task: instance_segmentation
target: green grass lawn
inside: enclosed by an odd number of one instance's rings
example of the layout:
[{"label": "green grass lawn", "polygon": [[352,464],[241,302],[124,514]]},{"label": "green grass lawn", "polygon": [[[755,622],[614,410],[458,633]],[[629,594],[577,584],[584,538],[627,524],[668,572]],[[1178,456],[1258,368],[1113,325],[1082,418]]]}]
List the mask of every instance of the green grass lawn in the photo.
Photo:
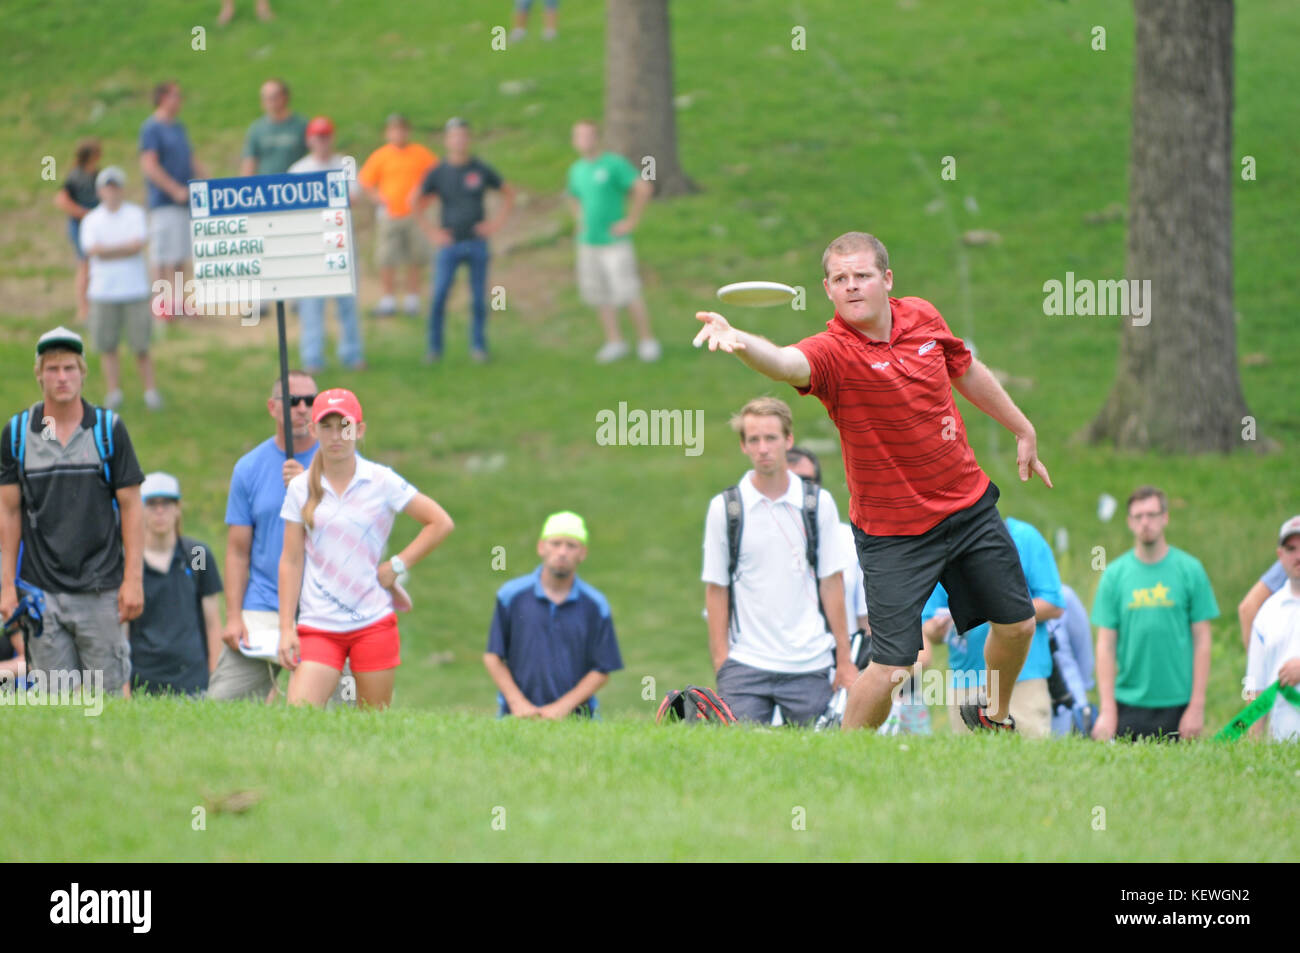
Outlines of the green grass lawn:
[{"label": "green grass lawn", "polygon": [[[1050,541],[1067,531],[1061,574],[1091,604],[1094,546],[1113,559],[1132,545],[1122,521],[1097,522],[1096,499],[1151,481],[1171,495],[1170,541],[1204,561],[1220,604],[1206,726],[1213,731],[1238,709],[1244,664],[1235,604],[1273,558],[1272,533],[1298,508],[1293,469],[1300,422],[1287,356],[1300,350],[1289,267],[1296,209],[1291,177],[1296,61],[1276,39],[1300,29],[1300,7],[1282,0],[1237,5],[1235,151],[1257,157],[1260,178],[1233,186],[1238,341],[1246,401],[1278,452],[1197,458],[1119,454],[1072,440],[1102,405],[1115,369],[1117,319],[1044,317],[1042,283],[1065,276],[1122,277],[1124,223],[1086,225],[1083,216],[1126,200],[1133,27],[1129,2],[903,2],[855,19],[834,1],[673,3],[680,156],[700,193],[651,206],[636,239],[664,360],[596,368],[597,321],[578,301],[560,195],[574,117],[600,114],[603,94],[603,4],[565,4],[559,40],[492,51],[490,32],[508,5],[322,4],[278,0],[274,24],[208,25],[204,52],[192,49],[193,3],[150,0],[126,23],[108,5],[19,2],[6,11],[0,80],[0,389],[0,411],[10,414],[40,396],[28,375],[35,336],[71,316],[71,258],[41,160],[56,157],[61,181],[77,137],[95,133],[141,194],[133,144],[154,81],[175,75],[188,91],[183,119],[213,175],[233,174],[261,79],[284,75],[300,112],[334,117],[341,151],[363,157],[380,142],[382,116],[404,109],[427,144],[447,115],[469,115],[479,131],[479,152],[526,193],[515,232],[502,235],[490,282],[506,288],[508,307],[491,315],[492,365],[468,363],[464,295],[453,295],[445,365],[422,367],[423,321],[367,323],[368,372],[330,371],[318,383],[355,388],[370,420],[364,453],[391,465],[450,511],[458,529],[413,575],[394,710],[380,719],[191,706],[112,706],[103,717],[69,726],[64,711],[8,711],[19,745],[0,747],[0,763],[48,793],[24,802],[56,831],[31,851],[42,857],[673,857],[692,851],[723,857],[1247,858],[1262,843],[1274,857],[1297,855],[1281,811],[1295,782],[1285,752],[1191,746],[1158,750],[937,738],[907,742],[787,733],[651,732],[641,686],[711,681],[698,570],[707,501],[747,469],[726,420],[747,398],[771,392],[793,403],[797,438],[825,446],[826,483],[845,515],[847,500],[833,429],[819,403],[755,376],[732,358],[691,350],[695,314],[725,281],[768,277],[808,288],[808,310],[734,313],[736,323],[785,343],[819,330],[830,315],[818,288],[820,251],[836,233],[866,227],[889,244],[898,293],[930,298],[991,366],[1015,375],[1009,390],[1036,425],[1057,489],[1017,484],[1011,436],[960,400],[977,458],[1003,489],[1002,511],[1033,522]],[[493,723],[494,692],[480,662],[496,588],[535,566],[534,540],[546,513],[564,507],[584,513],[593,537],[583,576],[609,597],[626,665],[601,694],[607,724],[540,726]],[[168,327],[154,348],[168,409],[149,415],[129,370],[124,415],[144,468],[174,472],[183,484],[186,530],[224,553],[224,504],[233,461],[272,432],[263,401],[276,370],[273,329],[212,320]],[[703,411],[705,448],[599,446],[596,415],[619,406]],[[201,835],[187,827],[200,786],[264,788],[267,798],[247,816],[213,818]],[[1001,244],[968,247],[960,237],[971,228],[997,231]],[[112,802],[89,795],[104,774],[119,776]],[[713,797],[693,777],[705,764],[723,780]],[[492,805],[508,806],[508,831],[490,831]],[[101,401],[104,382],[93,358],[87,397]],[[1090,829],[1092,806],[1108,807],[1108,831]],[[793,806],[808,807],[807,831],[790,830]],[[1090,49],[1090,30],[1107,27],[1107,51]],[[806,28],[807,50],[790,50],[792,27]],[[939,178],[944,156],[957,159],[957,180]],[[393,540],[404,546],[416,525],[400,520]],[[1025,810],[1007,810],[1007,791],[1025,797]],[[375,277],[365,274],[362,301],[376,297]]]},{"label": "green grass lawn", "polygon": [[[845,860],[1242,861],[1295,859],[1300,842],[1291,807],[1299,768],[1291,750],[1265,745],[1100,745],[1080,740],[1053,742],[994,737],[895,738],[772,730],[659,727],[625,716],[601,723],[500,722],[475,716],[400,710],[382,716],[152,700],[110,704],[98,719],[69,708],[28,710],[5,746],[23,772],[22,823],[40,836],[4,839],[0,860]],[[240,791],[256,802],[243,813],[218,812],[214,806]]]}]

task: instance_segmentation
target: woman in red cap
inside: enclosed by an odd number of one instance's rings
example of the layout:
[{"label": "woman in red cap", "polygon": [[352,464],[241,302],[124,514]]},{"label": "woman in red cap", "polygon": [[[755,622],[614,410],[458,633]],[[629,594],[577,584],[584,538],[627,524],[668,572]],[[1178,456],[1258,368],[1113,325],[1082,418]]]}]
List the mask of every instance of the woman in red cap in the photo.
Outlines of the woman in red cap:
[{"label": "woman in red cap", "polygon": [[[335,388],[318,393],[312,405],[312,434],[320,444],[309,468],[289,482],[281,514],[286,526],[279,572],[280,662],[292,672],[288,689],[288,703],[323,706],[336,686],[346,659],[355,675],[358,705],[383,709],[391,702],[395,670],[400,661],[396,611],[411,607],[400,582],[408,570],[443,541],[455,526],[446,511],[386,466],[365,459],[355,449],[366,428],[360,403],[350,390]],[[416,538],[391,559],[380,563],[397,512],[406,513],[424,525]]]}]

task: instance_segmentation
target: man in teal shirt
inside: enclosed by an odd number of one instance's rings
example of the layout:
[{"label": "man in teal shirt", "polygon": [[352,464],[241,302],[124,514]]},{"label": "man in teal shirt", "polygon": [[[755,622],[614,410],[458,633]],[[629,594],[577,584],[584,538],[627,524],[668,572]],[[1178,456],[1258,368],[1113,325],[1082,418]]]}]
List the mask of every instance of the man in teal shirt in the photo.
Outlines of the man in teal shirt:
[{"label": "man in teal shirt", "polygon": [[1211,651],[1210,621],[1220,613],[1207,575],[1198,559],[1166,543],[1164,532],[1169,519],[1166,494],[1154,487],[1142,486],[1128,500],[1128,524],[1135,537],[1135,548],[1111,563],[1104,571],[1093,606],[1092,623],[1098,627],[1097,668],[1100,713],[1092,733],[1096,739],[1161,737],[1173,739],[1195,737],[1202,733]]},{"label": "man in teal shirt", "polygon": [[280,174],[287,173],[291,165],[307,153],[306,138],[307,120],[289,109],[290,96],[289,87],[280,79],[270,79],[262,85],[260,94],[264,115],[253,122],[247,133],[240,166],[240,175]]},{"label": "man in teal shirt", "polygon": [[[606,363],[626,357],[631,350],[623,339],[617,318],[618,308],[626,307],[639,335],[637,354],[642,361],[657,361],[662,350],[651,332],[649,318],[642,296],[636,261],[630,237],[654,189],[625,157],[600,149],[598,129],[593,122],[584,119],[573,126],[572,144],[581,157],[569,169],[567,187],[571,207],[577,220],[577,272],[579,291],[584,302],[597,309],[607,340],[596,356],[597,363]],[[628,193],[632,196],[631,209],[625,212]]]}]

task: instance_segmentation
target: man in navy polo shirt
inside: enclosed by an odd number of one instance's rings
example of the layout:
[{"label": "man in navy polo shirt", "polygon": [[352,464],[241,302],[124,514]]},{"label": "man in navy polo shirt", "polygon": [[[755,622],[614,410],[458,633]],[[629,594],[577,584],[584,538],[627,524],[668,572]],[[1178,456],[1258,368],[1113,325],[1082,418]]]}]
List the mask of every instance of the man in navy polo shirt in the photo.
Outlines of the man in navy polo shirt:
[{"label": "man in navy polo shirt", "polygon": [[498,591],[484,663],[499,691],[500,715],[558,719],[574,714],[592,717],[597,709],[595,694],[608,680],[609,673],[623,668],[608,602],[602,594],[579,578],[575,569],[587,556],[587,531],[583,519],[573,512],[558,512],[547,518],[537,545],[542,564],[531,573],[508,582]]}]

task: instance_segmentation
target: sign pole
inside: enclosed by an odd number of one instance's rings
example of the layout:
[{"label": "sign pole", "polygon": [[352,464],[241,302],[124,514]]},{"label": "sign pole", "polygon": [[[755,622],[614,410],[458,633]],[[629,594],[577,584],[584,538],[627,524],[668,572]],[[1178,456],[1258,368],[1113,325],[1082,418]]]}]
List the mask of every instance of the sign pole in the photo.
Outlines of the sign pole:
[{"label": "sign pole", "polygon": [[284,300],[278,299],[276,303],[282,407],[284,426],[286,459],[292,459],[294,455],[292,421],[291,396],[288,380],[288,361],[285,310]]}]

